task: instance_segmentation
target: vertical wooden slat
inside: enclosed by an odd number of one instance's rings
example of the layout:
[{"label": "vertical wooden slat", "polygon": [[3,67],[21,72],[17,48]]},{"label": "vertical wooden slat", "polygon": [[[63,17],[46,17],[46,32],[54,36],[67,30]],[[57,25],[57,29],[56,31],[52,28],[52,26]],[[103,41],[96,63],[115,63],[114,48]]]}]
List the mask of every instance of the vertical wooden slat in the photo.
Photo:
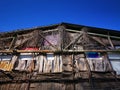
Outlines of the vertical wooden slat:
[{"label": "vertical wooden slat", "polygon": [[59,67],[60,69],[59,64],[59,59],[60,61],[58,54],[57,56],[57,66],[56,64],[57,71],[55,72],[59,72]]},{"label": "vertical wooden slat", "polygon": [[62,60],[62,56],[60,54],[59,59],[60,57],[59,61],[60,59],[59,63],[60,61],[59,67],[60,65],[59,72],[62,72],[62,67],[63,63]]},{"label": "vertical wooden slat", "polygon": [[10,63],[14,65],[17,60],[19,56],[15,55],[12,57],[12,59]]},{"label": "vertical wooden slat", "polygon": [[39,72],[39,63],[40,65],[39,60],[39,56],[36,56],[35,58],[36,62],[35,65],[35,69],[34,70]]},{"label": "vertical wooden slat", "polygon": [[49,73],[50,69],[50,63],[48,59],[46,62],[46,72]]},{"label": "vertical wooden slat", "polygon": [[47,61],[46,56],[43,56],[44,62],[44,67],[43,72],[46,73],[47,71],[47,67],[46,69],[47,63]]},{"label": "vertical wooden slat", "polygon": [[44,68],[44,56],[42,55],[40,55],[38,60],[39,66],[39,73],[43,72]]},{"label": "vertical wooden slat", "polygon": [[24,70],[25,68],[25,60],[19,60],[18,65],[15,69],[18,70]]},{"label": "vertical wooden slat", "polygon": [[53,72],[58,72],[62,71],[62,58],[61,60],[59,55],[55,55],[54,64],[54,68]]},{"label": "vertical wooden slat", "polygon": [[60,37],[59,50],[63,50],[64,46],[64,42],[65,38],[64,39],[65,32],[65,28],[66,30],[65,26],[61,25],[59,26],[58,27],[58,28],[60,36]]},{"label": "vertical wooden slat", "polygon": [[53,72],[56,72],[56,64],[57,56],[55,54],[54,58],[55,56],[54,60],[53,65]]}]

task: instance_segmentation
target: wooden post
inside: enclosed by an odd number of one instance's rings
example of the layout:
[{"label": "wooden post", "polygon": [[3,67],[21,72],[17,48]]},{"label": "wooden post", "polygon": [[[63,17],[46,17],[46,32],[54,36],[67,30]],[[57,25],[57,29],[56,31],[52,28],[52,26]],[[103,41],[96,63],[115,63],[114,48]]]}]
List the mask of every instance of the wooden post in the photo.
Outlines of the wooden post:
[{"label": "wooden post", "polygon": [[60,50],[63,50],[64,44],[64,39],[65,31],[65,27],[63,26],[58,26],[58,29],[60,37],[60,42],[59,46]]}]

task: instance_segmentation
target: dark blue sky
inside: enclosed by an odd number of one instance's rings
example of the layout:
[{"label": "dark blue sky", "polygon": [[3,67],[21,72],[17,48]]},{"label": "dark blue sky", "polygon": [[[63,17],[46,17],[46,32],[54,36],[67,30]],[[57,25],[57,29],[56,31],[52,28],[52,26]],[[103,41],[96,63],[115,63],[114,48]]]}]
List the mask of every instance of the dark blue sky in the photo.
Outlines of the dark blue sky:
[{"label": "dark blue sky", "polygon": [[0,32],[13,30],[20,29],[28,28],[45,25],[54,24],[62,22],[66,22],[70,23],[96,27],[105,28],[109,29],[120,30],[120,0],[0,0]]}]

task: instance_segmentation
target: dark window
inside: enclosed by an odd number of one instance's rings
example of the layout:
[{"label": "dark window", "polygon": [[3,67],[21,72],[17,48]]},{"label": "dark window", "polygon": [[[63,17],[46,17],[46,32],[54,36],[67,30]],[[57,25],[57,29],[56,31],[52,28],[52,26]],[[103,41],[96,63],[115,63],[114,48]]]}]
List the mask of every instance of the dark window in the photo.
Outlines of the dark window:
[{"label": "dark window", "polygon": [[96,52],[87,52],[86,54],[87,58],[99,58],[100,57],[100,53]]}]

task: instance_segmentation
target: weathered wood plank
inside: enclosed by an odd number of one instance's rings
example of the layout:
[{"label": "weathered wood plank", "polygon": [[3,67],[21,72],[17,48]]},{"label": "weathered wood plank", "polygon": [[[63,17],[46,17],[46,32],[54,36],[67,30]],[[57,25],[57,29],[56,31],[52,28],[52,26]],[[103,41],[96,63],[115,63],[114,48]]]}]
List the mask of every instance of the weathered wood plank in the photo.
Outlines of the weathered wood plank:
[{"label": "weathered wood plank", "polygon": [[60,61],[59,66],[59,72],[60,72],[64,71],[62,69],[63,64],[62,60],[62,56],[60,54],[59,59],[60,60],[59,63]]},{"label": "weathered wood plank", "polygon": [[0,50],[0,53],[14,53],[12,52],[21,53],[71,53],[75,52],[76,53],[89,52],[120,52],[120,50],[63,50],[61,51],[57,50],[59,51],[55,50],[15,50],[17,51],[11,50]]},{"label": "weathered wood plank", "polygon": [[44,57],[45,56],[41,55],[37,57],[39,58],[38,59],[37,62],[38,60],[38,65],[39,73],[42,73],[44,68]]},{"label": "weathered wood plank", "polygon": [[64,49],[65,50],[66,49],[73,44],[75,44],[82,35],[82,33],[80,33],[76,38],[67,45]]},{"label": "weathered wood plank", "polygon": [[54,66],[53,71],[53,72],[57,72],[58,70],[57,71],[58,63],[57,58],[59,58],[55,55],[54,63],[53,68]]},{"label": "weathered wood plank", "polygon": [[[106,37],[107,39],[108,35],[95,33],[87,32],[89,36],[90,35],[94,35],[104,37]],[[68,31],[75,32],[79,33],[80,31],[76,30],[69,29],[65,29]],[[120,37],[114,36],[109,35],[110,37],[116,39],[120,39]],[[82,32],[83,31],[81,31],[81,32]]]}]

